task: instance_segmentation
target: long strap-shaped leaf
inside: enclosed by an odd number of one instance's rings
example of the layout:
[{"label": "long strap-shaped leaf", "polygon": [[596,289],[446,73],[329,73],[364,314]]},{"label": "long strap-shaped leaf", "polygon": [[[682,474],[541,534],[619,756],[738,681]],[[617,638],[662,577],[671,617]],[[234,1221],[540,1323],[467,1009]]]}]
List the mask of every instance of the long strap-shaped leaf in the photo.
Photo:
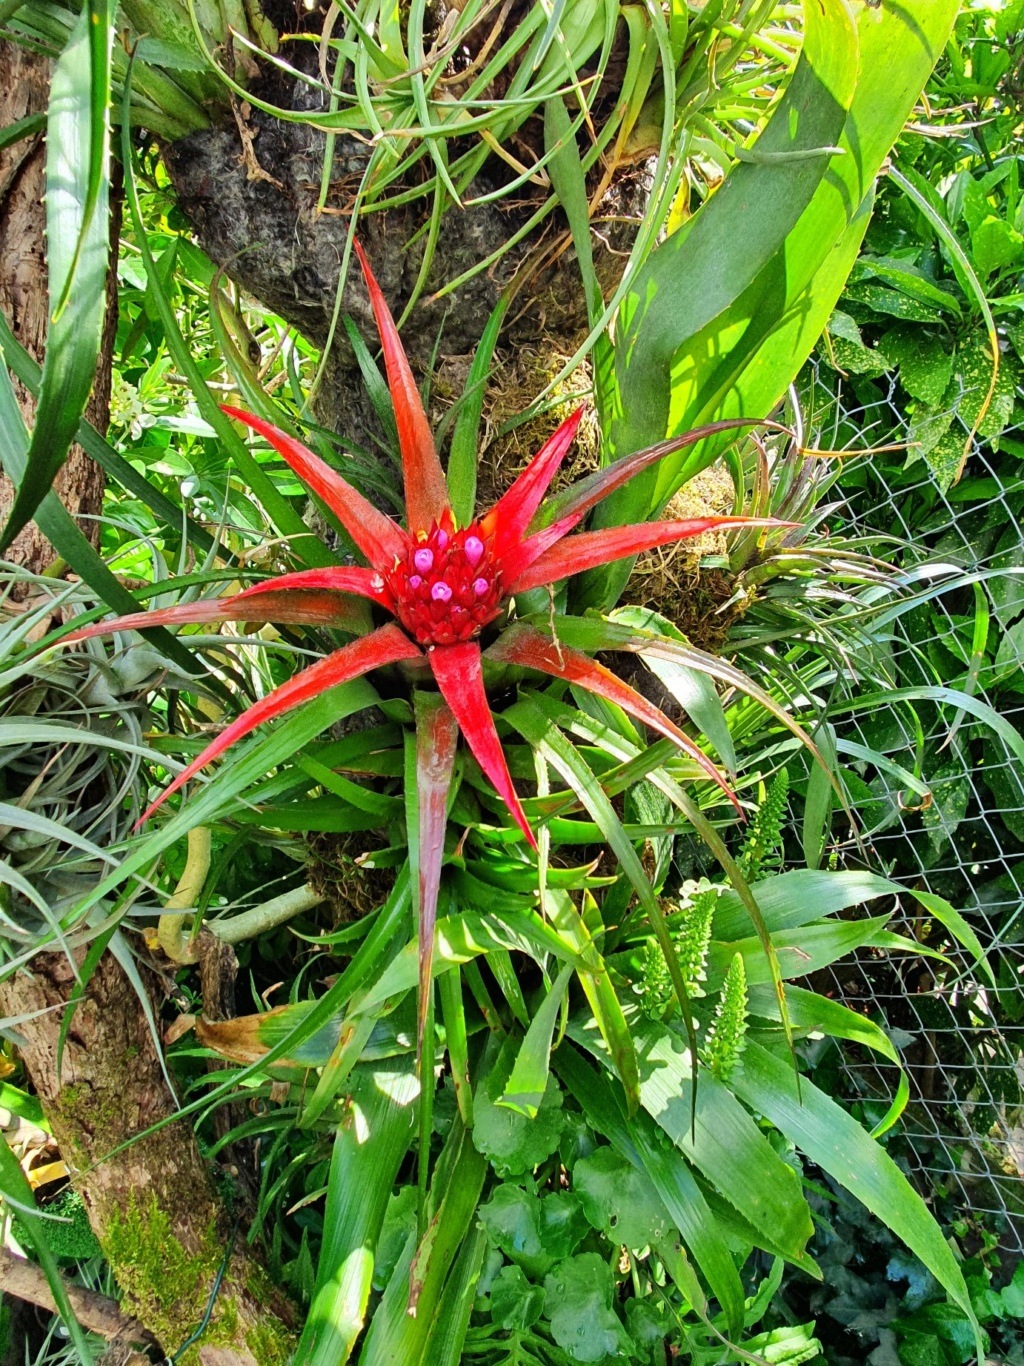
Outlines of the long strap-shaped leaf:
[{"label": "long strap-shaped leaf", "polygon": [[580,407],[560,425],[506,492],[483,520],[485,531],[493,529],[496,557],[501,559],[507,548],[522,540],[575,436],[584,412]]},{"label": "long strap-shaped leaf", "polygon": [[742,517],[720,516],[675,521],[655,522],[578,533],[547,548],[538,557],[534,551],[534,545],[541,545],[549,529],[543,530],[523,543],[518,554],[513,554],[506,569],[509,592],[522,592],[645,551],[700,535],[707,531],[740,526],[775,526],[786,525],[774,519],[755,519]]},{"label": "long strap-shaped leaf", "polygon": [[758,419],[737,418],[703,425],[679,436],[623,457],[594,472],[555,495],[544,504],[535,520],[537,525],[547,525],[574,513],[584,514],[635,476],[668,456],[692,446],[712,436],[758,426],[791,435],[789,429],[774,422]]},{"label": "long strap-shaped leaf", "polygon": [[933,1215],[892,1159],[849,1114],[810,1082],[798,1089],[786,1064],[751,1039],[730,1081],[731,1090],[752,1109],[769,1120],[815,1163],[837,1180],[905,1242],[961,1308],[971,1324],[981,1362],[985,1357],[974,1309],[960,1268]]},{"label": "long strap-shaped leaf", "polygon": [[360,1066],[354,1070],[350,1095],[334,1140],[328,1182],[324,1230],[313,1297],[295,1358],[309,1366],[343,1366],[348,1361],[365,1321],[379,1236],[399,1168],[413,1136],[416,1086],[405,1058]]},{"label": "long strap-shaped leaf", "polygon": [[343,647],[287,681],[250,707],[221,733],[164,791],[142,816],[138,824],[144,823],[163,802],[206,765],[259,726],[336,687],[376,668],[400,661],[419,657],[421,652],[395,624],[389,623],[363,638]]},{"label": "long strap-shaped leaf", "polygon": [[382,578],[373,570],[356,566],[340,566],[301,571],[273,577],[244,589],[240,596],[247,599],[285,591],[316,590],[362,596],[386,606],[390,604],[390,595],[386,592]]},{"label": "long strap-shaped leaf", "polygon": [[119,631],[146,630],[156,627],[233,622],[263,622],[330,627],[361,633],[366,624],[358,605],[341,593],[304,590],[280,592],[269,591],[254,599],[245,593],[176,604],[168,608],[137,612],[123,617],[96,622],[62,637],[61,643],[70,644]]},{"label": "long strap-shaped leaf", "polygon": [[439,521],[449,505],[448,491],[419,393],[390,311],[359,242],[355,241],[354,245],[365,279],[381,339],[391,395],[395,405],[395,415],[403,464],[408,525],[411,531],[428,531],[433,521]]},{"label": "long strap-shaped leaf", "polygon": [[[697,1037],[688,993],[674,944],[665,921],[665,917],[638,855],[608,797],[581,753],[545,715],[534,699],[522,697],[504,713],[509,722],[560,774],[592,816],[638,896],[665,957],[685,1027],[692,1056],[697,1059]],[[696,1113],[696,1069],[693,1078],[691,1106]]]},{"label": "long strap-shaped leaf", "polygon": [[450,707],[469,746],[484,772],[505,802],[531,847],[537,849],[536,841],[515,790],[495,727],[484,687],[480,647],[474,640],[463,644],[435,647],[428,652],[428,660],[442,694]]},{"label": "long strap-shaped leaf", "polygon": [[742,809],[733,791],[708,756],[657,707],[607,669],[583,653],[562,644],[523,622],[512,627],[488,651],[488,659],[537,670],[579,685],[598,696],[612,702],[671,740],[684,752],[698,763],[701,768],[721,789],[742,816]]},{"label": "long strap-shaped leaf", "polygon": [[53,73],[48,114],[46,180],[47,262],[51,312],[36,419],[25,469],[9,519],[0,536],[0,551],[5,550],[33,517],[68,455],[93,384],[100,349],[109,253],[108,193],[110,65],[111,28],[107,2],[85,5]]},{"label": "long strap-shaped leaf", "polygon": [[245,411],[221,404],[222,411],[265,437],[309,488],[331,509],[374,568],[380,571],[391,568],[395,559],[404,556],[409,541],[400,527],[372,504],[340,475],[300,442],[272,424]]},{"label": "long strap-shaped leaf", "polygon": [[431,989],[434,936],[447,818],[447,811],[459,729],[454,716],[442,696],[417,690],[414,701],[416,726],[415,753],[415,793],[405,793],[410,816],[415,816],[415,828],[409,830],[411,859],[416,873],[418,929],[420,968],[417,1028],[418,1051],[422,1055],[428,1002]]}]

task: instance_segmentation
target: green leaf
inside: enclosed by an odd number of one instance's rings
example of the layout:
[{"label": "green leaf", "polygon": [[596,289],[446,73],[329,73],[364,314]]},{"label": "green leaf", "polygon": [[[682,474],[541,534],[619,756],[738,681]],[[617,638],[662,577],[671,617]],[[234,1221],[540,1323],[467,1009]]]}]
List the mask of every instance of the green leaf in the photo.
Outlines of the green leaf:
[{"label": "green leaf", "polygon": [[373,1068],[361,1064],[354,1070],[344,1115],[332,1145],[324,1230],[313,1297],[296,1355],[310,1366],[342,1366],[349,1358],[364,1322],[373,1275],[375,1253],[391,1191],[414,1132],[418,1084],[405,1058]]},{"label": "green leaf", "polygon": [[[561,1078],[582,1109],[588,1123],[650,1180],[694,1259],[725,1312],[730,1331],[738,1334],[742,1322],[745,1295],[734,1262],[719,1224],[681,1154],[643,1109],[629,1118],[614,1090],[614,1081],[589,1066],[575,1049],[567,1046],[560,1049],[554,1062]],[[813,1272],[813,1263],[805,1257],[804,1268]]]},{"label": "green leaf", "polygon": [[535,1013],[520,1047],[513,1069],[499,1103],[522,1114],[531,1119],[535,1118],[547,1091],[551,1045],[559,1011],[574,970],[570,963],[563,967]]},{"label": "green leaf", "polygon": [[[140,610],[140,603],[113,574],[53,492],[48,492],[36,511],[35,522],[57,552],[105,603],[120,614],[130,614]],[[4,469],[16,481],[26,467],[28,437],[6,365],[0,364],[0,450]],[[164,628],[154,628],[144,635],[187,675],[199,673],[203,665]]]},{"label": "green leaf", "polygon": [[[796,1172],[779,1157],[764,1134],[729,1089],[703,1070],[697,1090],[696,1118],[691,1130],[691,1062],[683,1040],[662,1026],[637,1019],[633,1025],[641,1074],[641,1096],[643,1107],[692,1163],[753,1227],[759,1230],[791,1260],[800,1261],[813,1228]],[[604,1050],[592,1032],[570,1028],[571,1036],[608,1065]],[[794,1086],[791,1069],[786,1072]]]},{"label": "green leaf", "polygon": [[844,1110],[805,1078],[799,1094],[789,1066],[751,1040],[731,1080],[732,1090],[754,1110],[766,1117],[815,1163],[831,1175],[889,1227],[915,1253],[970,1319],[979,1356],[985,1355],[962,1271],[932,1214],[884,1149]]},{"label": "green leaf", "polygon": [[[910,0],[898,6],[861,6],[858,11],[859,71],[844,131],[838,141],[844,154],[831,160],[797,223],[744,289],[735,289],[725,314],[680,346],[667,376],[663,368],[652,413],[663,414],[672,395],[668,426],[646,438],[647,416],[640,412],[617,454],[715,418],[767,415],[785,393],[827,323],[854,262],[868,221],[873,180],[911,111],[945,43],[958,10],[957,0]],[[691,475],[708,464],[723,447],[712,440],[692,449],[682,460],[666,459],[651,482],[635,481],[605,502],[595,521],[602,525],[618,525],[647,518]],[[619,597],[629,566],[592,572],[578,590],[581,605],[608,606]],[[761,226],[744,233],[730,215],[717,224],[715,249],[729,241],[745,246],[760,235]],[[678,286],[686,289],[702,275],[686,270]],[[756,194],[749,203],[752,214],[764,213],[762,199]],[[657,270],[660,249],[650,257],[649,270]],[[712,209],[722,193],[718,190],[705,208]]]},{"label": "green leaf", "polygon": [[473,1141],[479,1151],[489,1159],[496,1172],[503,1177],[518,1176],[532,1170],[556,1150],[562,1127],[562,1095],[556,1081],[550,1076],[535,1117],[531,1119],[499,1103],[512,1069],[515,1040],[509,1039],[504,1045],[498,1060],[491,1072],[480,1081],[474,1099]]},{"label": "green leaf", "polygon": [[558,1191],[539,1196],[516,1185],[500,1184],[493,1190],[490,1200],[479,1208],[479,1218],[492,1244],[535,1279],[541,1277],[559,1261],[572,1253],[588,1232],[579,1197],[572,1192]]},{"label": "green leaf", "polygon": [[[658,678],[715,748],[727,767],[734,772],[738,765],[732,738],[721,700],[712,680],[703,672],[672,660],[643,657],[644,664]],[[612,620],[644,630],[652,630],[688,645],[689,641],[668,619],[646,608],[622,607],[609,614]]]},{"label": "green leaf", "polygon": [[573,1170],[573,1187],[580,1198],[585,1215],[595,1229],[605,1234],[611,1243],[639,1250],[663,1238],[669,1230],[668,1214],[654,1187],[646,1176],[611,1147],[601,1147],[593,1154],[578,1161]]},{"label": "green leaf", "polygon": [[878,344],[879,348],[899,370],[900,381],[909,395],[932,407],[937,407],[942,401],[952,373],[952,354],[950,348],[938,337],[925,333],[919,328],[908,329],[896,328],[884,335]]},{"label": "green leaf", "polygon": [[971,252],[974,263],[982,276],[987,278],[997,271],[1015,263],[1024,255],[1024,236],[1003,219],[990,215],[973,229],[971,235]]},{"label": "green leaf", "polygon": [[491,313],[474,353],[456,418],[449,453],[447,480],[453,513],[458,523],[463,526],[473,518],[475,507],[481,419],[487,379],[509,300],[503,295]]},{"label": "green leaf", "polygon": [[110,67],[111,28],[106,0],[91,0],[81,13],[53,73],[47,119],[46,203],[48,286],[51,311],[39,398],[30,447],[13,508],[0,538],[0,551],[5,550],[33,517],[64,462],[77,431],[96,375],[105,306],[109,247],[108,194]]},{"label": "green leaf", "polygon": [[546,1296],[543,1287],[531,1284],[518,1265],[507,1265],[501,1269],[491,1288],[490,1295],[491,1318],[497,1327],[516,1332],[523,1332],[531,1327],[541,1316],[544,1310]]},{"label": "green leaf", "polygon": [[621,406],[610,432],[613,455],[619,457],[662,440],[672,428],[670,405],[678,405],[672,378],[683,348],[729,314],[736,301],[781,248],[817,190],[831,163],[827,151],[842,134],[857,75],[857,35],[848,10],[840,0],[805,5],[802,53],[782,99],[754,147],[754,158],[738,163],[722,185],[686,226],[677,230],[652,252],[620,306],[615,359]]},{"label": "green leaf", "polygon": [[590,1252],[567,1259],[546,1277],[544,1286],[547,1298],[551,1335],[557,1343],[577,1362],[601,1362],[607,1357],[624,1357],[629,1352],[630,1344],[624,1328],[612,1309],[613,1278],[610,1267],[598,1253]]}]

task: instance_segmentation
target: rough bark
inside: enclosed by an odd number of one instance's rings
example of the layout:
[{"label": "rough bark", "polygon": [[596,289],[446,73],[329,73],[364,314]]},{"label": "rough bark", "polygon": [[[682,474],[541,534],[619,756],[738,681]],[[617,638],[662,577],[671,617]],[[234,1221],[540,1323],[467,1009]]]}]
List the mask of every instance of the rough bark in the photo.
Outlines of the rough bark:
[{"label": "rough bark", "polygon": [[[257,164],[274,182],[257,174],[253,158],[244,156],[238,126],[229,119],[163,149],[178,201],[206,252],[235,281],[319,346],[328,338],[354,199],[367,159],[367,146],[342,134],[336,138],[330,192],[323,212],[316,211],[326,137],[308,126],[282,121],[255,108],[245,111],[245,126]],[[506,201],[448,210],[438,239],[427,286],[402,329],[403,342],[418,376],[430,374],[431,362],[467,357],[473,352],[496,302],[538,241],[529,239],[447,297],[432,302],[432,293],[490,255],[521,226],[541,201],[522,190]],[[569,251],[521,293],[504,332],[505,343],[539,345],[553,355],[569,356],[586,330],[586,306],[574,258]],[[361,215],[358,232],[394,314],[401,314],[413,292],[422,263],[429,198],[402,207]],[[314,408],[318,421],[342,436],[373,450],[382,435],[342,327],[338,326]],[[324,108],[322,92],[273,72],[261,76],[255,89],[263,99],[283,107],[308,111]],[[378,344],[368,298],[353,260],[340,304],[375,351]],[[595,237],[597,271],[610,282],[622,269],[622,256]],[[317,71],[316,47],[308,44],[289,45],[288,59]],[[508,169],[499,162],[481,172],[473,193],[492,190]],[[556,216],[542,230],[547,240],[566,227]],[[642,193],[628,206],[617,200],[613,209],[628,212],[643,203]],[[523,394],[523,408],[535,397],[536,390]],[[604,235],[622,239],[614,226]]]},{"label": "rough bark", "polygon": [[0,1017],[31,1017],[18,1027],[23,1060],[122,1293],[124,1311],[147,1327],[168,1355],[177,1351],[201,1322],[226,1248],[233,1248],[208,1328],[199,1343],[178,1360],[202,1366],[206,1349],[228,1348],[264,1366],[286,1361],[292,1340],[283,1320],[290,1317],[290,1306],[271,1284],[231,1222],[187,1120],[175,1122],[115,1153],[118,1147],[174,1113],[176,1106],[163,1074],[157,1050],[134,990],[111,955],[103,957],[72,1020],[58,1076],[57,1055],[63,1010],[76,983],[69,962],[60,954],[43,954],[34,959],[32,967],[0,985]]},{"label": "rough bark", "polygon": [[[48,305],[45,257],[45,142],[41,133],[0,151],[0,304],[19,341],[40,362],[45,351]],[[7,41],[0,44],[0,127],[47,108],[50,62]],[[53,487],[94,544],[98,542],[99,524],[93,519],[101,511],[104,488],[103,470],[74,445]],[[105,430],[109,413],[111,362],[117,319],[116,275],[112,270],[108,284],[107,312],[96,382],[86,414],[101,431]],[[37,573],[49,566],[55,553],[33,522],[16,537],[4,558]],[[16,491],[6,475],[0,474],[0,525],[7,520]],[[16,392],[28,426],[32,427],[35,402],[17,381]],[[120,195],[112,195],[111,233],[115,251],[120,223]]]},{"label": "rough bark", "polygon": [[[124,1314],[116,1300],[102,1294],[68,1283],[65,1289],[76,1316],[83,1327],[108,1339],[121,1339],[130,1344],[150,1341],[150,1336],[141,1325]],[[5,1248],[0,1248],[0,1290],[28,1303],[56,1312],[56,1303],[44,1273],[39,1266]]]}]

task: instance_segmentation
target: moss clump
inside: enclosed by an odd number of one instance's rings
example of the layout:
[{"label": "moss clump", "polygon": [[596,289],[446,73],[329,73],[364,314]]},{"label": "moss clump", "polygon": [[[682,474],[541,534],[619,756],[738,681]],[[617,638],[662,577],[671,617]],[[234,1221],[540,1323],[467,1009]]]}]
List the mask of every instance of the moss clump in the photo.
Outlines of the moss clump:
[{"label": "moss clump", "polygon": [[246,1347],[260,1366],[287,1366],[295,1347],[294,1339],[282,1323],[269,1319],[265,1319],[249,1329],[245,1337]]},{"label": "moss clump", "polygon": [[[109,1220],[103,1246],[122,1292],[124,1309],[150,1329],[167,1352],[175,1352],[201,1322],[223,1253],[212,1221],[200,1248],[194,1253],[185,1249],[173,1232],[170,1217],[153,1196],[140,1205],[133,1191],[124,1212]],[[232,1341],[237,1328],[237,1308],[230,1297],[219,1295],[203,1342]],[[180,1366],[194,1366],[198,1361],[198,1346],[180,1358]]]}]

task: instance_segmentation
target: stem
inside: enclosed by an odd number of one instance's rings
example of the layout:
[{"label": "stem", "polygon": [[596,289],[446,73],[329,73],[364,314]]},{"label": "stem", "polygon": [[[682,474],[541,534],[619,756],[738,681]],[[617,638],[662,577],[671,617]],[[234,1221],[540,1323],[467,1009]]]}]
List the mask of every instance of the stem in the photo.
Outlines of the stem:
[{"label": "stem", "polygon": [[285,893],[238,915],[219,921],[210,922],[207,927],[224,943],[233,945],[255,937],[264,932],[286,922],[302,912],[313,908],[324,900],[323,894],[306,885]]},{"label": "stem", "polygon": [[183,964],[197,962],[198,954],[192,942],[191,927],[186,932],[185,923],[192,920],[194,909],[198,905],[209,870],[211,859],[211,835],[208,827],[198,825],[188,832],[186,864],[178,883],[168,900],[158,922],[157,937],[161,949],[175,963]]}]

